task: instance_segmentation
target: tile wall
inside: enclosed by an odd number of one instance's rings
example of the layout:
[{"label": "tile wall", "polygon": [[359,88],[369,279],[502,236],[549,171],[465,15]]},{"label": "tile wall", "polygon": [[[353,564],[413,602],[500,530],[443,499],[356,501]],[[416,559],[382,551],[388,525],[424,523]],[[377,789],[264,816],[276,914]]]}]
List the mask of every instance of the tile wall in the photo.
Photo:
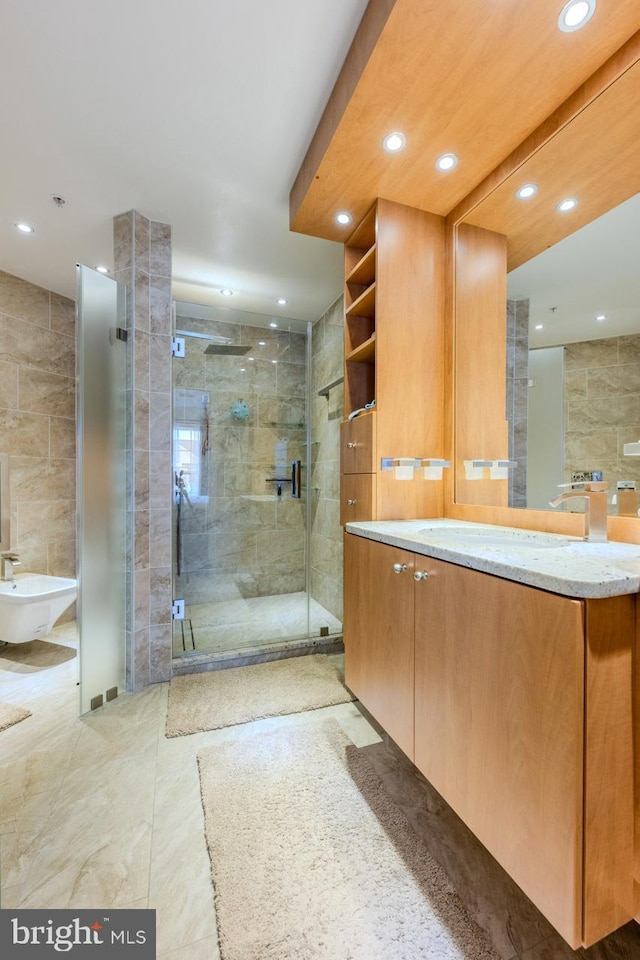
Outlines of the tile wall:
[{"label": "tile wall", "polygon": [[312,473],[310,485],[311,505],[311,596],[342,621],[342,530],[339,520],[339,429],[343,414],[343,384],[331,390],[328,397],[318,395],[318,391],[343,375],[344,342],[343,338],[344,304],[342,295],[313,326],[312,343],[311,420],[312,448]]},{"label": "tile wall", "polygon": [[640,334],[567,344],[565,350],[565,480],[570,480],[572,471],[602,470],[612,489],[617,480],[635,480],[640,490],[640,457],[623,457],[623,443],[639,441],[638,424],[640,420]]},{"label": "tile wall", "polygon": [[171,455],[171,227],[149,220],[135,210],[114,217],[114,278],[126,284],[130,293],[128,322],[134,411],[132,436],[130,442],[133,453],[130,499],[133,515],[133,541],[130,545],[128,558],[133,588],[130,603],[134,606],[133,632],[128,638],[128,683],[132,689],[140,689],[147,684],[170,679],[172,651],[171,515],[172,491]]},{"label": "tile wall", "polygon": [[509,458],[517,462],[517,466],[513,471],[509,470],[509,506],[526,508],[527,436],[528,381],[528,348],[529,300],[507,300],[507,360],[506,383],[506,416],[508,423],[509,449]]},{"label": "tile wall", "polygon": [[[12,546],[20,555],[24,571],[76,577],[76,529],[75,506],[76,475],[75,416],[75,305],[73,301],[4,272],[0,272],[0,453],[10,454],[11,534]],[[75,608],[70,608],[64,619],[75,617]]]}]

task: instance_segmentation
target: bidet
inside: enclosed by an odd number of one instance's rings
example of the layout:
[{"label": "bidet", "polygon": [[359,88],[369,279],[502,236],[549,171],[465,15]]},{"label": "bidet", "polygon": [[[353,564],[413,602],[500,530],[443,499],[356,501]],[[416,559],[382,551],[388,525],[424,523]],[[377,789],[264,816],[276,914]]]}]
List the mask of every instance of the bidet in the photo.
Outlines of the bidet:
[{"label": "bidet", "polygon": [[48,635],[59,617],[76,599],[78,582],[74,579],[30,573],[15,574],[12,580],[0,580],[0,640],[15,644],[28,642],[35,639],[42,639]]}]

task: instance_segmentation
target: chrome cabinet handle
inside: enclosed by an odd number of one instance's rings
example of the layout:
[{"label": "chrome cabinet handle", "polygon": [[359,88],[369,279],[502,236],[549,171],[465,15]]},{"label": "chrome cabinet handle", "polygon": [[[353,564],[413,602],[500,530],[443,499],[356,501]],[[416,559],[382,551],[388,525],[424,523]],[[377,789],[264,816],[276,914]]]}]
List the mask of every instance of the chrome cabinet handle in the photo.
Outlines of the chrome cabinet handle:
[{"label": "chrome cabinet handle", "polygon": [[417,582],[427,580],[429,577],[429,573],[426,571],[416,571],[413,575],[413,579]]},{"label": "chrome cabinet handle", "polygon": [[346,445],[348,449],[353,449],[356,447],[356,443],[354,442],[347,442],[347,444]]},{"label": "chrome cabinet handle", "polygon": [[347,499],[347,505],[352,506],[356,504],[356,499]]},{"label": "chrome cabinet handle", "polygon": [[394,563],[393,568],[395,573],[399,574],[405,572],[407,569],[407,564],[405,563]]}]

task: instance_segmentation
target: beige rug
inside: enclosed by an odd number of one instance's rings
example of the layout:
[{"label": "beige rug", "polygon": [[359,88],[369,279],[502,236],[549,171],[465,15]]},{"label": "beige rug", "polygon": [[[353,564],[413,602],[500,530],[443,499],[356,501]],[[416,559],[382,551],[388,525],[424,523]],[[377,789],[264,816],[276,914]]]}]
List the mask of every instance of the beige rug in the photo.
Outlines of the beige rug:
[{"label": "beige rug", "polygon": [[342,683],[338,669],[326,654],[315,654],[230,669],[176,677],[170,681],[165,736],[172,737],[249,722],[253,720],[316,709],[354,699]]},{"label": "beige rug", "polygon": [[386,793],[362,753],[355,748],[333,720],[314,719],[304,726],[288,725],[235,742],[228,742],[205,749],[198,757],[207,842],[210,856],[222,960],[499,960],[485,935],[467,914],[442,869],[431,857],[405,818]]},{"label": "beige rug", "polygon": [[24,708],[10,704],[0,703],[0,732],[32,715],[30,711]]}]

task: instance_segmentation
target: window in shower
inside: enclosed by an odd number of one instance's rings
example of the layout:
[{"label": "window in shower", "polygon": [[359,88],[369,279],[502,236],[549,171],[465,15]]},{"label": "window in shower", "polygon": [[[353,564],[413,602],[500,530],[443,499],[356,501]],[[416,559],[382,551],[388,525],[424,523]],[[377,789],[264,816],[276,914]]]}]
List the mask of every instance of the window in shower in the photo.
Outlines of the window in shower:
[{"label": "window in shower", "polygon": [[199,428],[178,425],[174,430],[174,448],[176,452],[175,472],[183,478],[186,491],[190,497],[200,496],[200,480],[201,476],[200,459],[201,432]]},{"label": "window in shower", "polygon": [[209,402],[209,394],[201,390],[179,389],[174,389],[173,408],[173,465],[176,494],[180,493],[190,500],[195,500],[207,496],[206,472],[210,425]]}]

